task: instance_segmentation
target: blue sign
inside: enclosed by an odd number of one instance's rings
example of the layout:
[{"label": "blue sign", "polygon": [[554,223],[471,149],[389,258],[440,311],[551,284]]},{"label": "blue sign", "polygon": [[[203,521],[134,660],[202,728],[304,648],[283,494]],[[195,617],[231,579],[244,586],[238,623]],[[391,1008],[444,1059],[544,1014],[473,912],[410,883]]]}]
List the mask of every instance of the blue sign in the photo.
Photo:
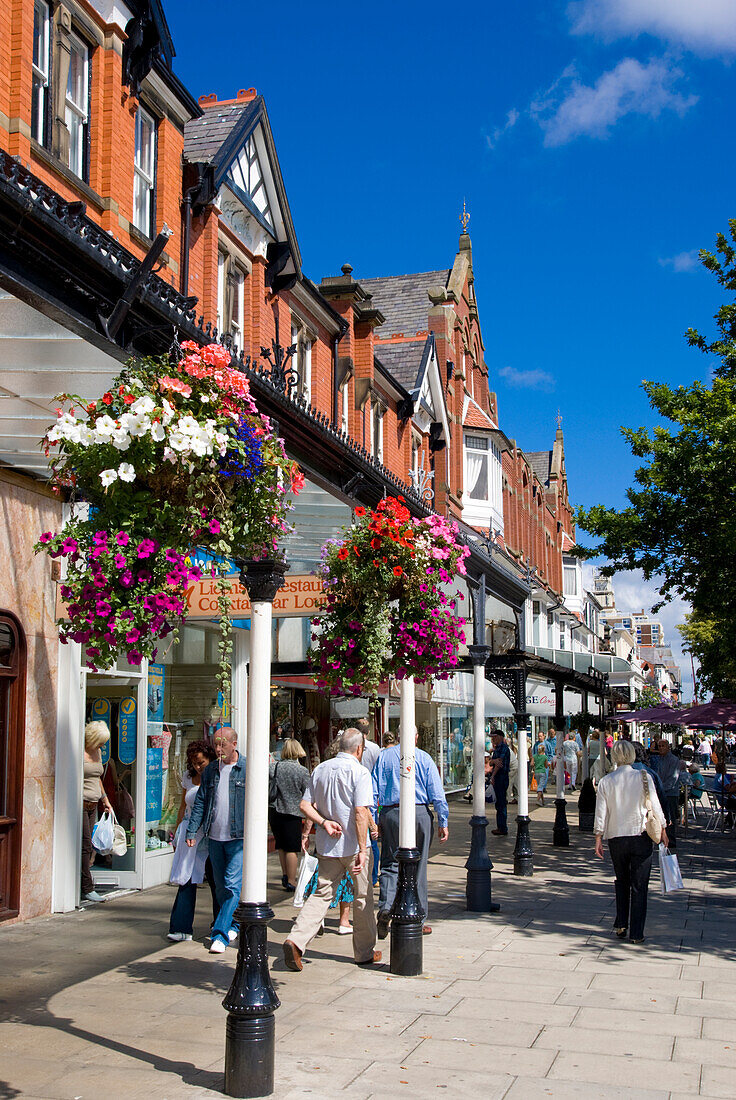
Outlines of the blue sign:
[{"label": "blue sign", "polygon": [[162,781],[163,777],[162,760],[163,749],[159,747],[148,747],[146,757],[146,823],[158,823],[161,817],[162,809]]},{"label": "blue sign", "polygon": [[137,702],[134,696],[122,699],[119,706],[118,727],[118,758],[122,764],[131,764],[136,760],[137,742]]},{"label": "blue sign", "polygon": [[164,692],[166,667],[161,664],[149,664],[148,671],[147,718],[148,722],[164,722]]},{"label": "blue sign", "polygon": [[[111,705],[109,699],[98,698],[93,701],[91,710],[92,720],[104,722],[110,731],[111,725]],[[101,761],[104,766],[108,763],[110,756],[110,738],[101,746]]]}]

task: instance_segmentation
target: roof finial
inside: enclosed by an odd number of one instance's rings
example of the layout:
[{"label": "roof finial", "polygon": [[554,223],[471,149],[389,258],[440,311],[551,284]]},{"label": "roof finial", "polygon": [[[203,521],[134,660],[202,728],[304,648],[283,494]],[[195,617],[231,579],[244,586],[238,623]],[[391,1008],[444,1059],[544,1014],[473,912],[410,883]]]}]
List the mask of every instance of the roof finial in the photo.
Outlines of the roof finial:
[{"label": "roof finial", "polygon": [[562,415],[560,410],[558,407],[557,416],[556,418],[558,430],[562,430]]},{"label": "roof finial", "polygon": [[466,201],[464,198],[463,203],[463,211],[459,218],[461,222],[464,235],[467,233],[467,226],[470,219],[470,215],[466,208]]}]

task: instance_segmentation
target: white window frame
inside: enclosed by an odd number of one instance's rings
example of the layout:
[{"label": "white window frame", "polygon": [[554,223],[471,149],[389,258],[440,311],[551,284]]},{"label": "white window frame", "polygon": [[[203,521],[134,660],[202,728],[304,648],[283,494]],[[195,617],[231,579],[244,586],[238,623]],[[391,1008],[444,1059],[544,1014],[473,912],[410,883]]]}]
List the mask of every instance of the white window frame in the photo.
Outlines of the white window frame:
[{"label": "white window frame", "polygon": [[340,416],[341,422],[341,428],[344,433],[348,435],[349,427],[349,378],[340,386],[341,404]]},{"label": "white window frame", "polygon": [[312,393],[312,350],[314,339],[306,324],[298,316],[292,315],[291,344],[297,346],[292,359],[292,365],[299,377],[299,384],[297,396],[303,397],[307,403],[311,403]]},{"label": "white window frame", "polygon": [[[490,456],[489,441],[486,437],[467,433],[464,438],[465,464],[465,483],[468,487],[466,491],[468,499],[480,503],[487,503],[491,498]],[[469,485],[468,462],[470,452],[475,457],[481,457],[485,465],[485,476],[486,492],[484,496],[474,496]],[[478,446],[481,442],[484,446]]]},{"label": "white window frame", "polygon": [[[90,48],[86,42],[72,31],[69,36],[70,50],[72,54],[76,52],[82,55],[84,64],[82,85],[83,91],[83,102],[77,104],[70,96],[69,84],[72,74],[72,66],[70,62],[69,76],[65,93],[65,120],[69,135],[69,169],[81,179],[85,178],[85,160],[87,133],[89,125],[89,94]],[[74,119],[78,120],[76,130],[72,123]],[[75,131],[77,136],[75,141]]]},{"label": "white window frame", "polygon": [[218,249],[217,291],[217,319],[216,321],[218,333],[221,337],[224,316],[225,302],[225,281],[228,256],[220,249]]},{"label": "white window frame", "polygon": [[383,419],[387,409],[379,403],[372,400],[370,414],[371,442],[371,453],[379,462],[383,463],[384,455],[384,442]]},{"label": "white window frame", "polygon": [[[135,124],[134,180],[133,213],[133,224],[141,232],[150,238],[154,236],[153,217],[156,177],[156,119],[144,108],[140,105],[136,111]],[[148,124],[150,133],[148,144],[148,151],[151,168],[150,174],[144,170],[141,163],[143,148],[140,139],[144,121]],[[139,180],[147,200],[142,207],[138,202],[138,184]]]},{"label": "white window frame", "polygon": [[233,267],[234,292],[233,313],[230,330],[233,342],[233,346],[242,352],[244,345],[244,322],[245,304],[244,299],[245,273],[236,263]]},{"label": "white window frame", "polygon": [[41,29],[39,37],[39,63],[33,57],[32,62],[32,95],[33,99],[32,112],[36,110],[35,133],[32,129],[32,136],[39,144],[44,145],[46,137],[47,104],[49,89],[51,26],[49,4],[44,0],[34,0],[34,49],[35,51],[37,18]]}]

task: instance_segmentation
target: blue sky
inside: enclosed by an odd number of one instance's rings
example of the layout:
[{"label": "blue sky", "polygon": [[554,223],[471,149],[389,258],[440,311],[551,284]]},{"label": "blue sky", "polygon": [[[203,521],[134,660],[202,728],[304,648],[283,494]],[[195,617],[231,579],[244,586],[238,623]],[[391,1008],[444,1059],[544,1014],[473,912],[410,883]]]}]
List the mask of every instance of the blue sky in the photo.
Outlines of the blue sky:
[{"label": "blue sky", "polygon": [[576,504],[622,506],[635,467],[618,427],[654,423],[639,382],[646,377],[678,384],[707,376],[707,359],[687,347],[681,335],[690,324],[709,330],[722,295],[713,278],[697,266],[697,248],[709,247],[736,211],[733,195],[736,159],[731,133],[736,47],[736,4],[731,0],[528,0],[447,5],[430,1],[363,5],[282,3],[276,7],[220,0],[209,23],[193,0],[166,4],[177,51],[176,71],[195,95],[216,92],[221,99],[253,85],[266,99],[306,271],[316,281],[350,261],[357,278],[449,267],[456,250],[463,199],[468,203],[478,301],[492,387],[498,392],[502,427],[528,451],[551,446],[558,407],[562,414],[571,497]]}]

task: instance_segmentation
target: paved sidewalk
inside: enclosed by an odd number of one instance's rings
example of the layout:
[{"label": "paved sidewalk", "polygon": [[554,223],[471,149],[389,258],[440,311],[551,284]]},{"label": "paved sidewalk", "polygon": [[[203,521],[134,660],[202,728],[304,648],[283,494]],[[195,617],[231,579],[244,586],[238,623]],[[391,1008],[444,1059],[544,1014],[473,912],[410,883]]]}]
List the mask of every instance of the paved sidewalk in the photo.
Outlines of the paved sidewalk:
[{"label": "paved sidewalk", "polygon": [[[613,895],[611,866],[592,861],[592,837],[578,833],[576,807],[570,803],[571,848],[552,848],[552,809],[534,810],[532,827],[536,872],[530,880],[512,876],[513,838],[493,839],[494,891],[502,912],[481,918],[464,913],[465,862],[469,839],[467,805],[452,805],[449,846],[435,849],[430,868],[431,937],[425,938],[425,974],[413,980],[391,976],[386,965],[368,972],[351,965],[350,939],[336,935],[336,919],[309,951],[301,975],[284,970],[280,947],[295,913],[280,889],[277,864],[271,864],[271,897],[276,913],[271,936],[272,973],[282,1005],[277,1014],[277,1100],[307,1096],[369,1098],[453,1095],[514,1100],[636,1097],[642,1100],[678,1100],[682,1097],[732,1097],[736,1091],[736,833],[705,839],[701,825],[692,829],[678,852],[687,890],[661,899],[656,869],[652,877],[646,947],[620,943],[612,937]],[[104,1096],[160,1100],[221,1095],[225,1015],[220,1002],[230,982],[235,952],[210,957],[199,941],[175,946],[163,939],[174,891],[164,886],[84,911],[0,930],[0,1099],[91,1100]],[[209,897],[201,891],[196,931],[200,938],[206,933]]]}]

